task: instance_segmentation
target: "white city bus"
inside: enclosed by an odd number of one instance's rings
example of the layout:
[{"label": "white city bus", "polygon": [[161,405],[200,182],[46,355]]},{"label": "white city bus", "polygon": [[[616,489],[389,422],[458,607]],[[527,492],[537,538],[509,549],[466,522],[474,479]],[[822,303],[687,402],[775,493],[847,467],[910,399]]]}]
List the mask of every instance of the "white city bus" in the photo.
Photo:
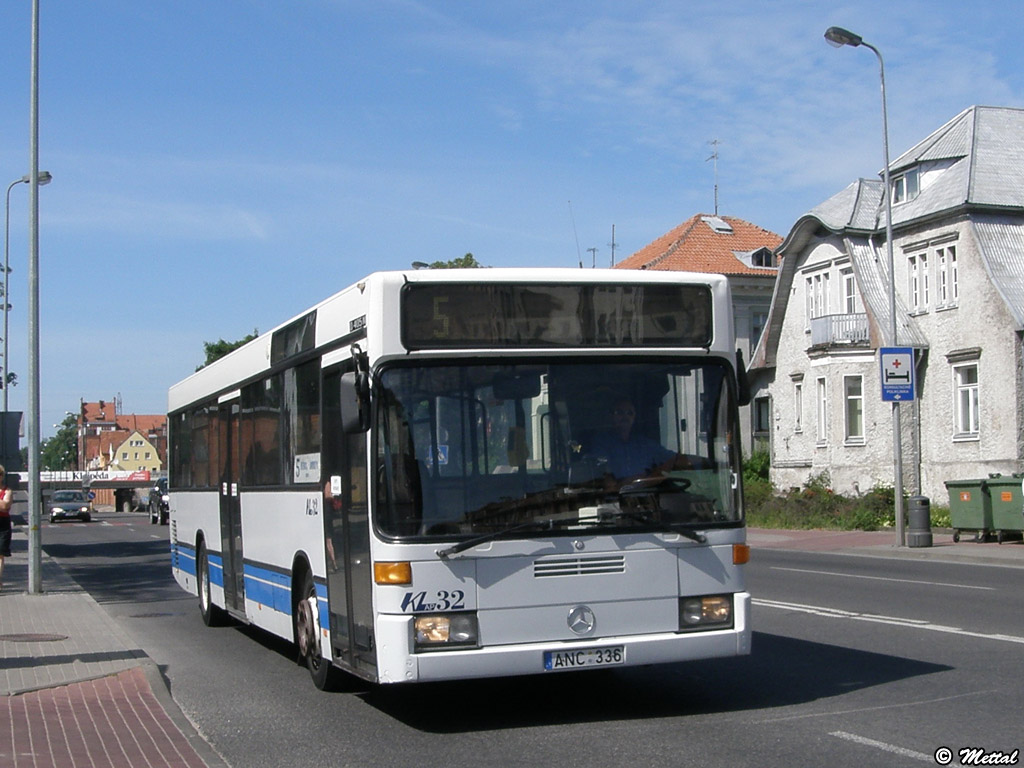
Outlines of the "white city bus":
[{"label": "white city bus", "polygon": [[743,516],[737,405],[746,398],[742,363],[735,348],[730,291],[722,276],[663,272],[481,269],[375,273],[174,385],[169,393],[172,573],[183,588],[196,595],[206,624],[230,617],[294,641],[318,688],[329,687],[340,669],[378,683],[429,681],[661,663],[750,653],[749,599],[742,566],[748,559]]}]

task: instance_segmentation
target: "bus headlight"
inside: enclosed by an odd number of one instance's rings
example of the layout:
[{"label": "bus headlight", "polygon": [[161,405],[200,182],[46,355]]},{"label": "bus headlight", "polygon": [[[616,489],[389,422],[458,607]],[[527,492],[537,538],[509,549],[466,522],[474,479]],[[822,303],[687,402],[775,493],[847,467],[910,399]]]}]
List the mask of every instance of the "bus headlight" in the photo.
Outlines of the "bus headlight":
[{"label": "bus headlight", "polygon": [[476,614],[471,612],[421,615],[414,617],[415,650],[425,650],[452,647],[478,647],[478,627]]},{"label": "bus headlight", "polygon": [[715,595],[709,596],[680,598],[680,605],[679,625],[681,631],[695,631],[730,628],[733,624],[733,604],[732,595]]}]

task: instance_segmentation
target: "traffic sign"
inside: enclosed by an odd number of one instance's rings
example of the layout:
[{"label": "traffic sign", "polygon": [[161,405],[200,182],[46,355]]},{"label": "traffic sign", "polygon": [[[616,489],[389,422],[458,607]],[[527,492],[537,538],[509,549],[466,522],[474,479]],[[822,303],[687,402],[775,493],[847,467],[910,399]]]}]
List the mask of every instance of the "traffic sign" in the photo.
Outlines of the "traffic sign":
[{"label": "traffic sign", "polygon": [[913,348],[907,347],[880,348],[880,366],[882,401],[891,401],[906,402],[915,400],[916,384],[914,366],[914,353]]}]

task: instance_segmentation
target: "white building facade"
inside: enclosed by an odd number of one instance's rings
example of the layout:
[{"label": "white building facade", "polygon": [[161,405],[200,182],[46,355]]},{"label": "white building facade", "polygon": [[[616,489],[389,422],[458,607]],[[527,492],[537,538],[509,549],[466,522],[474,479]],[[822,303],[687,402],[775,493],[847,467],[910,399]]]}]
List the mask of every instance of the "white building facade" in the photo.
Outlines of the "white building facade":
[{"label": "white building facade", "polygon": [[766,331],[752,359],[751,372],[769,382],[772,480],[780,488],[797,487],[826,472],[835,491],[856,494],[894,481],[892,404],[881,400],[880,346],[913,347],[918,399],[901,407],[904,489],[946,502],[945,481],[1019,472],[1024,464],[1024,377],[1022,373],[1022,334],[1024,330],[1024,110],[972,106],[891,164],[897,340],[890,340],[889,281],[882,182],[862,179],[800,218],[776,252],[781,266]]}]

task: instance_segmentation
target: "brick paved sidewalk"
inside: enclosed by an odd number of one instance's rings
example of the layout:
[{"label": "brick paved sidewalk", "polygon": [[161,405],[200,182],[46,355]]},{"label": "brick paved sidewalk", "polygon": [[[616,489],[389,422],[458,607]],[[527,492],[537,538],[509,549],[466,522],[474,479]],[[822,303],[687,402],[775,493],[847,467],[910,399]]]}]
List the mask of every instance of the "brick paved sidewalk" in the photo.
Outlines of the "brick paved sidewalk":
[{"label": "brick paved sidewalk", "polygon": [[44,594],[27,595],[27,562],[25,540],[16,533],[13,549],[15,557],[7,559],[0,599],[0,768],[92,768],[127,767],[225,768],[226,764],[202,738],[174,702],[157,667],[111,617],[52,560],[44,554],[41,575]]},{"label": "brick paved sidewalk", "polygon": [[0,723],[9,722],[7,737],[0,749],[0,766],[54,768],[87,766],[99,768],[173,767],[188,768],[207,768],[207,764],[173,721],[158,700],[142,667],[134,667],[121,673],[93,680],[6,697],[0,701]]}]

